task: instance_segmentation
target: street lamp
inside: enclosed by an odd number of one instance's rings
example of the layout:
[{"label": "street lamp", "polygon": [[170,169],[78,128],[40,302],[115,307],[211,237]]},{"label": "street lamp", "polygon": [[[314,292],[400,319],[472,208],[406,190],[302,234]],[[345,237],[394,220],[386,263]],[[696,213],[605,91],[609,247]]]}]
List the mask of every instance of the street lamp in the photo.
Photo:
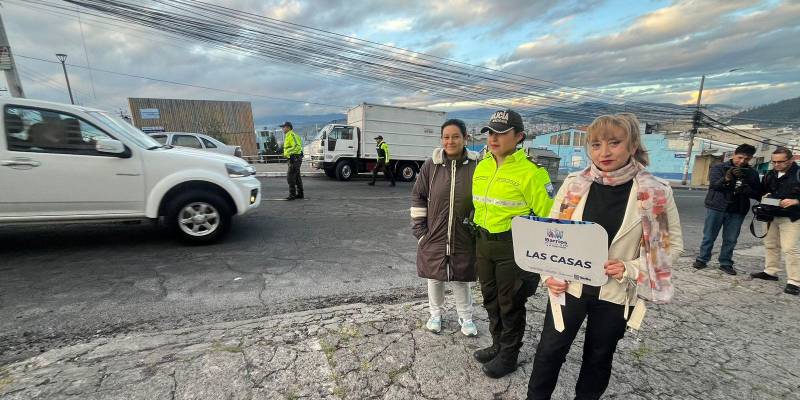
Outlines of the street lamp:
[{"label": "street lamp", "polygon": [[67,55],[65,54],[56,54],[56,56],[60,62],[61,62],[64,73],[65,78],[67,85],[68,90],[71,103],[71,104],[75,104],[74,101],[69,80],[66,69],[65,64],[66,58],[67,60]]},{"label": "street lamp", "polygon": [[[685,159],[682,177],[682,185],[687,185],[688,179],[688,173],[691,160],[694,138],[698,131],[700,119],[700,103],[706,77],[706,74],[702,75],[697,101],[695,108],[696,108],[693,120],[693,127],[690,134],[686,160]],[[715,77],[740,70],[743,68],[734,68],[724,73],[708,76],[711,77]]]}]

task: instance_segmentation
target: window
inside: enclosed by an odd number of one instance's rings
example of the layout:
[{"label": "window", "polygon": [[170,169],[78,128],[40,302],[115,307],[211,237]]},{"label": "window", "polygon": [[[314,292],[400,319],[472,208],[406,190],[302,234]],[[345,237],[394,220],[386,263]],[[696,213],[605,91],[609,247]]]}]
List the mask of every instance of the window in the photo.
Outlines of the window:
[{"label": "window", "polygon": [[584,132],[574,132],[573,135],[573,140],[572,145],[577,147],[578,146],[585,146],[586,144],[586,133]]},{"label": "window", "polygon": [[353,128],[351,127],[345,127],[347,128],[342,128],[341,139],[344,140],[352,140],[353,138]]},{"label": "window", "polygon": [[110,139],[108,135],[93,125],[73,115],[56,111],[7,105],[4,111],[4,116],[8,149],[14,151],[92,155],[106,155],[96,151],[96,141],[100,139]]},{"label": "window", "polygon": [[207,149],[213,148],[217,148],[217,147],[214,143],[207,139],[201,137],[201,139],[204,145]]},{"label": "window", "polygon": [[334,127],[328,136],[328,139],[336,140],[344,138],[342,136],[344,128],[340,127]]},{"label": "window", "polygon": [[550,144],[553,145],[558,145],[558,143],[559,135],[554,134],[550,136]]},{"label": "window", "polygon": [[152,135],[151,137],[161,144],[166,144],[167,138],[167,136],[165,135]]},{"label": "window", "polygon": [[195,148],[202,149],[200,142],[197,137],[190,135],[174,135],[171,143],[175,146]]}]

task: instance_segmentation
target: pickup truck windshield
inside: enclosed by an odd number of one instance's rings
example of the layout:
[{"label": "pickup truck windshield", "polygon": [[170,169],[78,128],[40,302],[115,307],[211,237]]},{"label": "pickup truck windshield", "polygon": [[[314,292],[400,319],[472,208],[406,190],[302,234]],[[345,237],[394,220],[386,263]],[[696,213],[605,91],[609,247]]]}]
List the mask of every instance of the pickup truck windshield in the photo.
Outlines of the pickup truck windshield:
[{"label": "pickup truck windshield", "polygon": [[122,136],[141,148],[148,149],[163,146],[160,143],[148,136],[138,129],[129,123],[117,117],[104,112],[92,111],[88,111],[89,114],[106,129],[116,136]]}]

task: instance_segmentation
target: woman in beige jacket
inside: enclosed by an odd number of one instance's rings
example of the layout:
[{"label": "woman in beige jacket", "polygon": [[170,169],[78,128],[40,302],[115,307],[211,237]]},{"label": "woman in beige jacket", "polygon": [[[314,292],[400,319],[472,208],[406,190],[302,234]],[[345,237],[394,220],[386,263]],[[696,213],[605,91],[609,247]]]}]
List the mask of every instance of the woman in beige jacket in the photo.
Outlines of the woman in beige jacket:
[{"label": "woman in beige jacket", "polygon": [[588,128],[587,151],[592,163],[587,169],[568,176],[556,196],[551,214],[553,218],[590,221],[601,225],[608,232],[609,259],[603,266],[609,281],[598,288],[576,282],[564,282],[552,277],[542,277],[553,298],[564,296],[565,306],[548,304],[543,329],[538,345],[528,389],[528,399],[549,399],[556,385],[560,369],[583,321],[587,319],[582,363],[575,391],[576,399],[599,399],[608,386],[613,357],[618,342],[624,335],[626,323],[637,329],[644,312],[644,303],[638,298],[646,298],[655,302],[668,302],[672,294],[670,267],[683,250],[679,216],[669,184],[651,175],[645,168],[648,164],[647,153],[640,140],[639,121],[631,114],[599,116]]}]

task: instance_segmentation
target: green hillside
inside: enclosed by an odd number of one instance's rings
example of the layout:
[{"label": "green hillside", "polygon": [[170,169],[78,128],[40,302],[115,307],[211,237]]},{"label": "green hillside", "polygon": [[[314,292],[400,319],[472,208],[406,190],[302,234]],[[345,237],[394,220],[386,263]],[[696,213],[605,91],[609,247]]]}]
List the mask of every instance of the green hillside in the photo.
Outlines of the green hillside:
[{"label": "green hillside", "polygon": [[[743,111],[731,117],[733,123],[756,123],[760,125],[770,125],[781,126],[789,124],[800,124],[800,97],[789,99],[770,104],[760,106]],[[775,121],[771,124],[765,121]]]}]

